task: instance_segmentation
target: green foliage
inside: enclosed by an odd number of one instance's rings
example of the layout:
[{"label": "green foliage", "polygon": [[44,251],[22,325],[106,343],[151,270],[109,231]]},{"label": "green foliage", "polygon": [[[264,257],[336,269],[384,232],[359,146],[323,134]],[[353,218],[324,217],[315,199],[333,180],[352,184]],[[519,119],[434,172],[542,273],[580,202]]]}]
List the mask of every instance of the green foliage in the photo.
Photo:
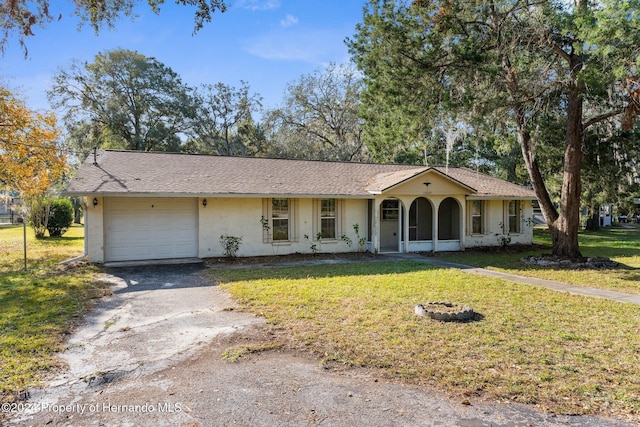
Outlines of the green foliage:
[{"label": "green foliage", "polygon": [[74,210],[72,202],[68,199],[64,198],[60,198],[52,201],[49,210],[49,216],[47,225],[47,229],[51,237],[61,237],[73,223],[74,217]]},{"label": "green foliage", "polygon": [[271,228],[269,225],[269,221],[265,216],[261,216],[260,221],[263,231],[267,231],[271,229]]},{"label": "green foliage", "polygon": [[[358,251],[363,252],[365,248],[366,242],[366,237],[360,236],[359,231],[360,225],[357,223],[352,225],[355,233],[356,240],[358,243]],[[353,243],[353,241],[347,234],[341,236],[341,239],[350,247],[352,247]]]},{"label": "green foliage", "polygon": [[47,194],[43,194],[39,195],[35,195],[23,198],[24,206],[28,223],[34,231],[36,238],[40,239],[45,237],[48,224],[51,201],[52,200]]},{"label": "green foliage", "polygon": [[[310,248],[312,252],[314,256],[315,255],[320,251],[320,247],[323,236],[322,232],[318,232],[315,237],[317,243],[311,241]],[[311,240],[309,235],[305,234],[304,238],[309,241]]]},{"label": "green foliage", "polygon": [[236,257],[242,242],[242,237],[233,236],[229,235],[221,235],[219,240],[224,252],[225,256],[231,258]]},{"label": "green foliage", "polygon": [[196,111],[190,88],[183,84],[177,73],[156,59],[147,57],[137,52],[124,49],[116,49],[98,53],[91,63],[72,62],[67,69],[61,69],[54,77],[54,83],[48,93],[52,105],[65,111],[65,121],[70,131],[70,137],[68,141],[75,150],[88,154],[90,149],[96,145],[107,148],[147,151],[179,151],[181,143],[179,135],[189,129],[190,120],[196,118]]},{"label": "green foliage", "polygon": [[[553,253],[562,256],[579,256],[577,237],[579,222],[582,155],[586,150],[582,132],[601,123],[616,128],[622,121],[626,127],[632,127],[640,110],[637,65],[640,42],[640,3],[636,1],[609,0],[595,3],[584,1],[569,3],[559,0],[476,3],[465,1],[395,1],[371,0],[365,10],[364,18],[349,46],[354,60],[365,75],[362,108],[368,142],[374,145],[372,151],[385,158],[396,158],[399,148],[411,159],[417,159],[419,151],[429,152],[429,145],[437,141],[437,134],[446,136],[448,161],[455,147],[470,143],[478,154],[477,166],[495,167],[506,153],[515,154],[513,149],[498,149],[500,139],[516,134],[530,180],[537,194],[548,224],[556,234]],[[556,210],[550,188],[563,179],[559,194],[561,210]],[[509,175],[515,178],[518,167],[510,160],[504,164]],[[626,150],[621,145],[618,155]]]},{"label": "green foliage", "polygon": [[249,84],[243,81],[239,89],[222,83],[203,85],[200,89],[195,91],[194,97],[197,108],[197,119],[193,121],[191,130],[194,136],[187,143],[183,150],[187,152],[231,156],[254,156],[260,152],[263,136],[253,121],[252,116],[261,106],[261,97],[256,94],[251,94]]},{"label": "green foliage", "polygon": [[362,125],[359,115],[362,80],[354,67],[347,65],[340,66],[332,63],[323,69],[303,76],[287,86],[282,107],[268,111],[264,114],[266,127],[269,131],[269,142],[267,152],[270,157],[316,160],[365,161],[371,159],[361,139]]}]

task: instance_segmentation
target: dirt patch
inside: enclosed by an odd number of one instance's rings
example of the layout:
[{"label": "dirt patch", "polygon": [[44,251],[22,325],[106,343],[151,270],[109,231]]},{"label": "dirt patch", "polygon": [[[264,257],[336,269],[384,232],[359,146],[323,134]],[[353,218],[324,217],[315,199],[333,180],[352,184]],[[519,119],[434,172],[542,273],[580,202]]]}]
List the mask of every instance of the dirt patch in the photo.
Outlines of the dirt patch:
[{"label": "dirt patch", "polygon": [[[12,425],[87,426],[111,425],[198,426],[218,425],[289,426],[311,425],[352,426],[364,425],[391,426],[457,425],[462,426],[524,426],[533,425],[541,427],[570,426],[629,426],[621,421],[588,417],[555,416],[524,405],[485,401],[470,396],[450,396],[426,386],[386,379],[378,370],[349,367],[335,363],[320,363],[318,358],[300,348],[298,344],[270,347],[271,342],[289,342],[290,337],[273,325],[258,324],[245,329],[240,333],[219,335],[191,357],[144,376],[122,376],[116,381],[106,381],[93,387],[85,387],[81,393],[66,396],[34,413],[31,418],[13,419]],[[228,350],[243,347],[268,349],[260,352],[251,352],[233,360],[223,357]]]},{"label": "dirt patch", "polygon": [[541,256],[532,256],[524,257],[520,260],[523,264],[530,265],[579,270],[590,270],[615,269],[621,266],[621,264],[608,258],[602,257],[583,257],[575,259],[570,259],[549,255],[543,255]]}]

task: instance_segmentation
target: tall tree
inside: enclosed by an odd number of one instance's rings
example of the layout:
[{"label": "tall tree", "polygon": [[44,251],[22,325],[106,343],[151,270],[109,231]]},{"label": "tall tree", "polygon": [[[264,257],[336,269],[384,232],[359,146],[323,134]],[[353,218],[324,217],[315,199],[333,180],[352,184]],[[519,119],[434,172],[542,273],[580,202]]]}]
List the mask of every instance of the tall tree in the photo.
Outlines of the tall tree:
[{"label": "tall tree", "polygon": [[183,84],[180,78],[174,71],[157,60],[129,50],[117,49],[97,54],[93,63],[72,63],[67,70],[61,69],[54,77],[54,83],[48,94],[53,107],[65,110],[65,122],[75,136],[88,131],[91,138],[75,138],[75,142],[81,145],[75,149],[86,151],[85,142],[100,141],[103,147],[147,151],[178,151],[180,144],[180,135],[187,131],[195,114],[195,110],[190,88]]},{"label": "tall tree", "polygon": [[341,65],[331,64],[325,68],[300,77],[298,81],[292,83],[287,86],[282,108],[269,111],[265,116],[269,127],[272,131],[270,147],[271,155],[277,157],[300,158],[322,160],[345,160],[349,161],[366,160],[368,156],[361,137],[362,125],[359,113],[362,83],[356,69],[351,65]]},{"label": "tall tree", "polygon": [[48,195],[53,186],[61,181],[68,168],[66,152],[58,143],[60,133],[53,114],[43,115],[28,109],[23,101],[15,97],[8,88],[0,86],[0,190],[8,193],[17,192],[22,200],[22,209],[33,227],[37,237],[43,237],[47,226],[49,199]]},{"label": "tall tree", "polygon": [[251,140],[248,129],[254,127],[252,115],[261,108],[261,96],[250,93],[250,88],[247,82],[241,82],[240,89],[221,83],[203,85],[200,90],[196,91],[195,97],[197,106],[197,113],[191,129],[193,136],[184,150],[197,153],[233,156],[244,156],[257,154],[251,148]]},{"label": "tall tree", "polygon": [[[617,119],[630,127],[635,123],[640,106],[637,72],[640,43],[640,5],[638,1],[604,0],[598,2],[553,0],[468,1],[445,0],[384,1],[371,0],[354,39],[349,41],[350,52],[366,77],[365,111],[398,108],[426,127],[439,127],[468,116],[468,123],[490,120],[496,110],[503,113],[517,137],[531,182],[553,237],[553,254],[566,257],[580,257],[578,234],[580,211],[582,155],[585,131],[600,122]],[[553,203],[538,159],[541,129],[545,128],[544,118],[550,113],[561,114],[564,131],[562,146],[562,184],[559,211]]]},{"label": "tall tree", "polygon": [[[51,9],[57,4],[48,0],[9,0],[0,3],[0,18],[2,33],[0,37],[0,52],[4,52],[7,41],[12,36],[16,36],[21,46],[26,50],[25,38],[34,36],[34,28],[45,26],[55,19],[62,20],[62,14]],[[80,19],[82,23],[89,23],[96,33],[104,26],[113,27],[117,19],[122,16],[132,16],[134,7],[139,2],[135,0],[74,0],[75,13]],[[198,31],[207,22],[211,21],[212,14],[216,11],[225,12],[227,6],[225,0],[176,0],[176,4],[196,6],[194,32]],[[154,13],[158,13],[165,0],[147,0],[148,4]]]},{"label": "tall tree", "polygon": [[15,97],[8,88],[0,86],[0,187],[9,191],[17,191],[23,197],[29,197],[44,193],[62,178],[67,169],[66,152],[59,144],[60,132],[56,124],[56,119],[52,114],[43,115],[28,109],[23,101]]}]

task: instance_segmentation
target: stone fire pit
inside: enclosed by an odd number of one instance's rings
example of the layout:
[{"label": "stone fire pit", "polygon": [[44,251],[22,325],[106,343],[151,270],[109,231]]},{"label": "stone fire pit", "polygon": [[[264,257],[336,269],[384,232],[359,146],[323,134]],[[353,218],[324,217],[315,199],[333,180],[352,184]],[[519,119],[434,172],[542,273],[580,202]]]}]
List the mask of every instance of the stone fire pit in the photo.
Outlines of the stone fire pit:
[{"label": "stone fire pit", "polygon": [[455,304],[450,302],[428,302],[424,304],[417,304],[414,311],[416,315],[420,316],[429,317],[436,320],[443,321],[464,321],[472,319],[474,315],[474,311],[470,306],[466,305]]}]

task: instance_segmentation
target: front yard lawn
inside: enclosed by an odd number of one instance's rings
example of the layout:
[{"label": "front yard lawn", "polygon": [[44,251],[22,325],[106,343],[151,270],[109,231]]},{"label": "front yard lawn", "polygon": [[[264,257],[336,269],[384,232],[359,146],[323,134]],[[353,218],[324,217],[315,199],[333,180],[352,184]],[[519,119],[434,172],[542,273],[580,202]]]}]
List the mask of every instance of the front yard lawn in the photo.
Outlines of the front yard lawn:
[{"label": "front yard lawn", "polygon": [[520,262],[520,258],[530,255],[551,254],[551,238],[548,231],[540,229],[534,230],[534,242],[544,247],[534,251],[516,252],[508,248],[504,251],[498,250],[473,250],[457,253],[439,253],[437,257],[453,262],[526,276],[558,281],[570,284],[636,294],[640,294],[640,226],[629,225],[630,228],[615,227],[609,228],[604,228],[597,232],[581,232],[579,236],[580,247],[583,256],[592,257],[607,257],[621,264],[620,268],[605,270],[574,270],[526,265]]},{"label": "front yard lawn", "polygon": [[71,269],[63,268],[56,264],[83,252],[82,226],[75,226],[62,237],[36,240],[31,229],[27,229],[28,241],[27,245],[28,271],[24,273],[23,254],[23,226],[0,227],[0,402],[14,401],[24,389],[38,383],[43,373],[56,367],[58,363],[52,354],[62,349],[65,336],[86,311],[92,298],[103,295],[109,289],[97,283],[92,283],[92,278],[98,270],[94,267],[78,267]]},{"label": "front yard lawn", "polygon": [[[350,365],[381,369],[386,376],[435,387],[468,398],[478,397],[533,404],[557,413],[574,414],[601,414],[640,419],[640,337],[637,332],[640,321],[640,307],[587,297],[574,296],[545,289],[478,276],[410,261],[399,261],[249,270],[217,270],[211,272],[246,309],[264,317],[295,338],[296,343],[325,359]],[[479,314],[474,321],[463,323],[445,323],[413,315],[414,305],[429,301],[449,301],[471,305]]]}]

